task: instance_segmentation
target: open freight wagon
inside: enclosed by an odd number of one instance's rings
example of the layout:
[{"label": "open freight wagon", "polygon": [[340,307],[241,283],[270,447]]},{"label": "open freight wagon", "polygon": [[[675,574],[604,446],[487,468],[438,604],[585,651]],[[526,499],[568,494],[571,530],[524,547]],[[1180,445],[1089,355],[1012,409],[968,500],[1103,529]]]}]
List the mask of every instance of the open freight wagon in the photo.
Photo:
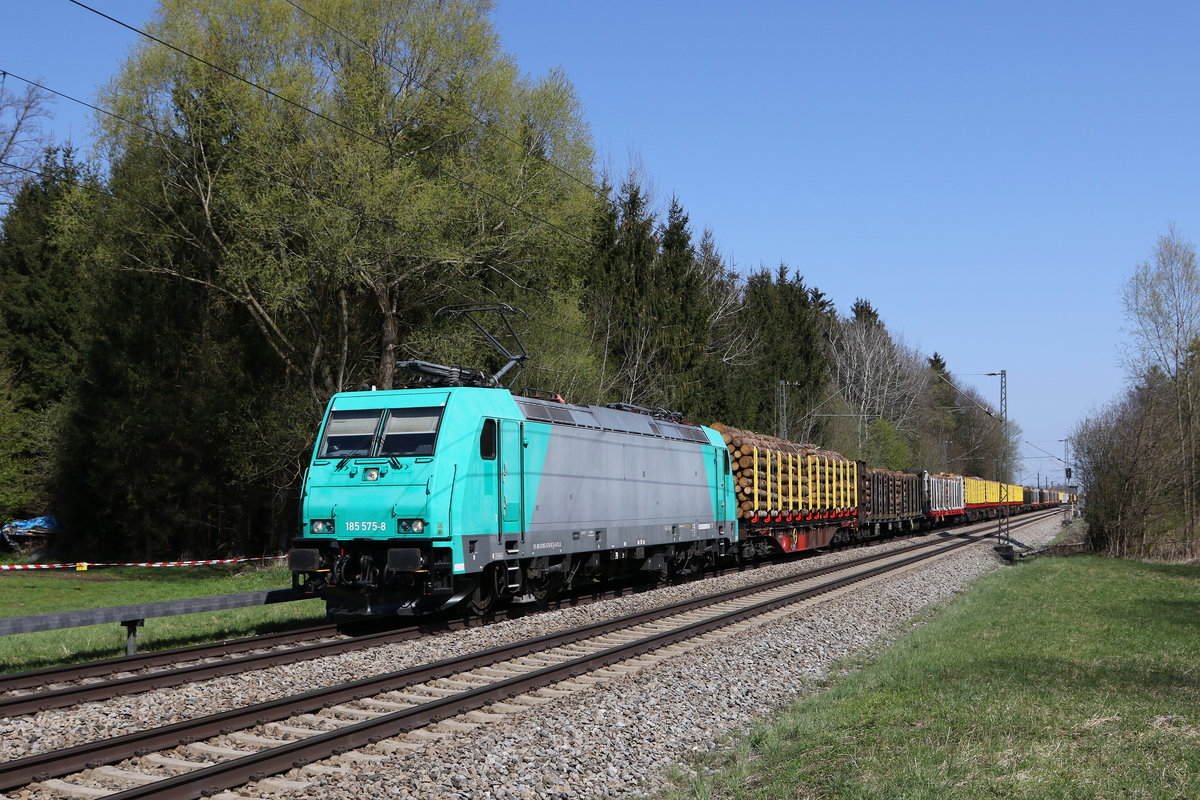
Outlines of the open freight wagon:
[{"label": "open freight wagon", "polygon": [[862,465],[837,453],[728,426],[718,422],[710,426],[721,435],[729,450],[737,501],[737,515],[744,554],[750,556],[781,550],[786,552],[828,546],[841,528],[857,528],[857,518],[860,512]]},{"label": "open freight wagon", "polygon": [[904,530],[917,530],[925,520],[925,502],[921,474],[873,468],[866,470],[863,524],[870,527],[869,535],[879,535],[886,532]]},{"label": "open freight wagon", "polygon": [[889,531],[918,528],[924,516],[924,497],[920,475],[866,467],[863,462],[852,460],[836,452],[714,423],[711,427],[720,433],[729,451],[737,499],[737,515],[745,554],[781,550],[785,552],[824,547],[837,540],[877,535]]}]

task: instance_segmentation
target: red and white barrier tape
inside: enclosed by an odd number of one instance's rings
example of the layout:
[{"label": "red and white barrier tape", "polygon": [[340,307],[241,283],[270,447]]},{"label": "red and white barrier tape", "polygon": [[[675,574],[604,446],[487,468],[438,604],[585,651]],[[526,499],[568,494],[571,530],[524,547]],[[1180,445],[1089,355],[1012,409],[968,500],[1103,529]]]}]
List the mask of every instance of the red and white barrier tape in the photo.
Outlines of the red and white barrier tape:
[{"label": "red and white barrier tape", "polygon": [[91,567],[177,567],[237,563],[283,559],[285,555],[272,556],[220,559],[177,561],[143,562],[116,562],[106,563],[80,562],[49,564],[26,564],[0,565],[0,571],[22,570],[75,569],[79,571],[84,571]]}]

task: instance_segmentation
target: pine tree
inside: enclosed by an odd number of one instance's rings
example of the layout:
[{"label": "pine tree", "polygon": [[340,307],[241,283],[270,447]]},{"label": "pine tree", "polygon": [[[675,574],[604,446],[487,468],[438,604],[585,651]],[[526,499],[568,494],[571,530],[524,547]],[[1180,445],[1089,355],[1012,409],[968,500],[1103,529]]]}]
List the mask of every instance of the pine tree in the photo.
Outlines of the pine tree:
[{"label": "pine tree", "polygon": [[86,268],[67,242],[60,219],[82,185],[95,185],[90,171],[78,162],[70,147],[46,150],[38,173],[18,190],[0,229],[0,372],[4,384],[0,404],[0,516],[32,515],[55,511],[49,483],[60,451],[66,407],[79,379],[80,357],[92,335],[93,292]]},{"label": "pine tree", "polygon": [[631,178],[623,184],[615,202],[599,215],[597,233],[598,243],[588,281],[587,304],[592,315],[597,338],[606,352],[606,372],[612,376],[613,398],[626,402],[654,404],[660,399],[663,347],[660,324],[656,316],[658,309],[655,265],[659,255],[659,242],[655,234],[655,222],[646,194],[636,181]]},{"label": "pine tree", "polygon": [[799,273],[793,273],[782,263],[774,272],[763,269],[749,276],[746,282],[744,315],[756,345],[756,359],[753,365],[736,370],[737,399],[730,412],[741,414],[742,425],[756,430],[773,431],[777,429],[779,384],[783,380],[788,396],[789,418],[786,436],[794,440],[817,440],[821,431],[820,419],[808,413],[821,403],[827,387],[828,377],[823,338],[829,322],[816,294],[807,286]]},{"label": "pine tree", "polygon": [[0,230],[0,356],[7,361],[16,382],[23,408],[36,411],[60,401],[74,384],[80,353],[88,336],[87,308],[90,296],[84,267],[73,253],[64,252],[55,220],[59,205],[80,184],[94,182],[88,170],[78,163],[71,148],[56,148],[46,152],[38,176],[28,181],[18,192]]}]

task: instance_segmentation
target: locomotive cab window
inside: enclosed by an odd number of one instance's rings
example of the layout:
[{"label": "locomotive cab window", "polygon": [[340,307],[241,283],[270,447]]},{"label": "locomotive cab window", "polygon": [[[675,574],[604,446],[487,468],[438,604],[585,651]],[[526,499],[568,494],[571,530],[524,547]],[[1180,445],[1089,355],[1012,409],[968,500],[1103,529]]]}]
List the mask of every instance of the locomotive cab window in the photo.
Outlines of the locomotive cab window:
[{"label": "locomotive cab window", "polygon": [[430,456],[434,454],[437,435],[442,408],[425,408],[392,409],[388,410],[381,437],[377,455],[381,457],[399,457]]},{"label": "locomotive cab window", "polygon": [[326,428],[324,438],[319,451],[319,457],[328,458],[365,457],[370,455],[382,412],[377,409],[372,410],[357,410],[337,411],[331,412]]},{"label": "locomotive cab window", "polygon": [[480,456],[483,460],[495,460],[497,449],[496,432],[496,422],[492,419],[485,420],[481,433],[479,444]]},{"label": "locomotive cab window", "polygon": [[319,451],[319,458],[413,457],[433,455],[442,409],[431,408],[349,410],[331,412]]}]

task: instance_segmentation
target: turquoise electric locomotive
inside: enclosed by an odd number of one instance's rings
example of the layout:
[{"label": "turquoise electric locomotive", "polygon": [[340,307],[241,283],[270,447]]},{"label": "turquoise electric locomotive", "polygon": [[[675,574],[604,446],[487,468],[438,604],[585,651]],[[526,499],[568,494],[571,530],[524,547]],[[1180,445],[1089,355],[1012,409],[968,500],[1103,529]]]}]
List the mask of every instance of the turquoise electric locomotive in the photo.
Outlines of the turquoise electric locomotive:
[{"label": "turquoise electric locomotive", "polygon": [[684,574],[711,564],[736,544],[738,530],[728,451],[718,433],[660,412],[630,407],[582,406],[514,394],[485,378],[483,386],[452,386],[340,393],[331,398],[304,482],[300,536],[293,540],[288,559],[297,586],[325,597],[330,615],[424,614],[464,603],[481,612],[499,599],[538,600],[561,588],[632,573]]}]

